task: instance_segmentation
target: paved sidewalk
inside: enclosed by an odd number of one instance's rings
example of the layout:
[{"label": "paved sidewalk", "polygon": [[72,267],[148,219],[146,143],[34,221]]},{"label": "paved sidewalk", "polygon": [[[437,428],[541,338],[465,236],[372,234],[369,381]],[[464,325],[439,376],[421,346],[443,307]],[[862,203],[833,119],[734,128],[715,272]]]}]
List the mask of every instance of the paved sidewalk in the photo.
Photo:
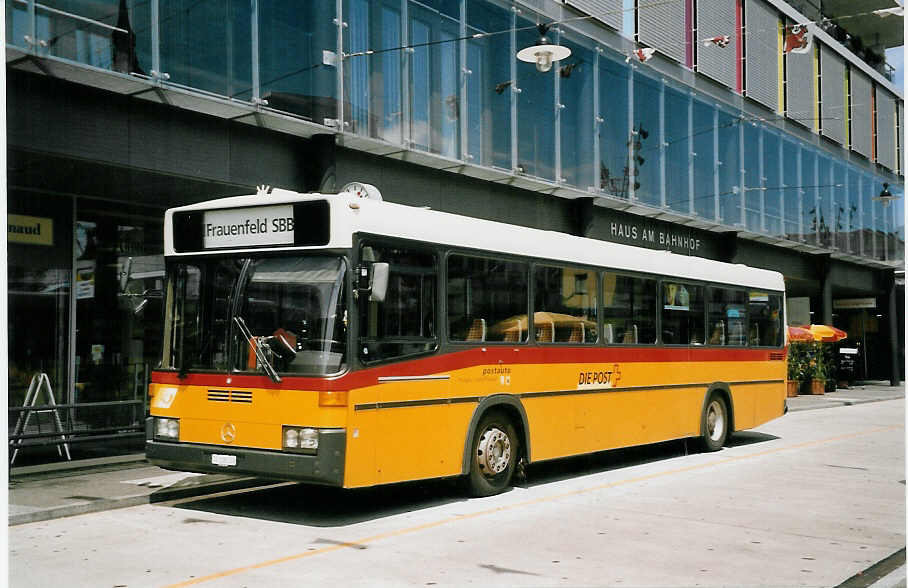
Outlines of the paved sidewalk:
[{"label": "paved sidewalk", "polygon": [[[10,469],[8,498],[9,526],[75,515],[274,483],[265,479],[223,474],[211,474],[203,475],[168,471],[148,464],[143,453],[123,456],[20,467]],[[868,383],[819,396],[800,396],[788,399],[789,410],[794,411],[839,407],[868,402],[873,402],[904,398],[905,387],[891,387],[886,383]]]},{"label": "paved sidewalk", "polygon": [[897,399],[905,397],[905,386],[893,387],[887,382],[865,382],[846,389],[838,389],[834,392],[829,392],[822,395],[800,395],[796,397],[787,399],[788,406],[790,411],[808,410],[843,406]]}]

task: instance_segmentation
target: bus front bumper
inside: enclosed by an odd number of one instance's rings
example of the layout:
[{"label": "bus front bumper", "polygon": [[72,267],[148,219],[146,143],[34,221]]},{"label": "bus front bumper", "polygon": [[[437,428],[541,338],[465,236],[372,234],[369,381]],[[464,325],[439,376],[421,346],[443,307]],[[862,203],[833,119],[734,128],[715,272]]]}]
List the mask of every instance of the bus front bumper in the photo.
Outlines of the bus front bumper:
[{"label": "bus front bumper", "polygon": [[284,452],[201,444],[160,441],[146,438],[146,456],[149,462],[165,469],[205,473],[248,475],[272,479],[299,481],[332,486],[343,486],[346,435],[344,430],[322,432],[319,439],[319,447],[317,455],[309,455]]}]

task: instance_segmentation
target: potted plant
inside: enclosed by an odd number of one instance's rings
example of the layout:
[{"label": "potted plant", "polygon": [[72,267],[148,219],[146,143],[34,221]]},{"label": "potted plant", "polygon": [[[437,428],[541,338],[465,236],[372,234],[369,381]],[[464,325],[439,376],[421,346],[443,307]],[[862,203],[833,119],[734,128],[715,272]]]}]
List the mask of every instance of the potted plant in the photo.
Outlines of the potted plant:
[{"label": "potted plant", "polygon": [[809,393],[815,395],[821,395],[825,393],[825,387],[829,369],[828,362],[823,345],[817,342],[808,343],[807,360],[807,372],[810,378],[805,378],[810,381]]},{"label": "potted plant", "polygon": [[805,378],[805,369],[806,347],[804,343],[798,342],[792,342],[789,346],[787,361],[787,397],[797,397],[801,384]]}]

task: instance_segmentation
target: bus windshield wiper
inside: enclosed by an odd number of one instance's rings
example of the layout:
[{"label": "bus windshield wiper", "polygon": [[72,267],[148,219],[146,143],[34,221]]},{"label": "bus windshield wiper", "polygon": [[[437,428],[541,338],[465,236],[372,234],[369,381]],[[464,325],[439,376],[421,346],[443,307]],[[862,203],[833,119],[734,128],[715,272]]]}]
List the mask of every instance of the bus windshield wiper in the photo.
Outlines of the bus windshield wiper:
[{"label": "bus windshield wiper", "polygon": [[259,338],[254,337],[242,317],[235,316],[234,321],[239,329],[241,334],[251,346],[259,363],[267,375],[276,383],[282,382],[280,377],[265,355],[261,348]]}]

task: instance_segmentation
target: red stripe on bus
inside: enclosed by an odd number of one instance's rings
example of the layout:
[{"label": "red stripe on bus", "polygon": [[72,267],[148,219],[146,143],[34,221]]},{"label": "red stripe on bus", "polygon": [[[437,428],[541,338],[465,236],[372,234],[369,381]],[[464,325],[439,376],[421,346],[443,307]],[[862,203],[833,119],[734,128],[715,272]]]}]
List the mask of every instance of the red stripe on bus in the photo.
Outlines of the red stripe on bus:
[{"label": "red stripe on bus", "polygon": [[245,388],[325,390],[348,390],[377,384],[380,377],[395,376],[417,376],[435,374],[488,364],[519,365],[581,363],[693,362],[712,362],[767,361],[784,359],[786,349],[660,348],[632,347],[517,347],[496,345],[399,362],[350,372],[339,376],[326,378],[282,376],[282,383],[274,383],[266,375],[248,375],[216,373],[189,373],[181,380],[176,372],[153,371],[151,381],[156,384],[203,386],[226,386]]}]

